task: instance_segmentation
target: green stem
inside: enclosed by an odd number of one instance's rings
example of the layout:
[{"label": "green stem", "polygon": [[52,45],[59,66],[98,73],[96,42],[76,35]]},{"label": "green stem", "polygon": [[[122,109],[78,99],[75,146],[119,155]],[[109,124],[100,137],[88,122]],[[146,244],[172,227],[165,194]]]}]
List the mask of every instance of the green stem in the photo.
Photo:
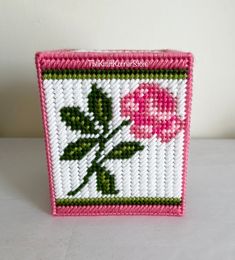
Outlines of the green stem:
[{"label": "green stem", "polygon": [[100,158],[101,154],[105,147],[105,145],[117,132],[121,130],[123,126],[129,125],[132,122],[128,120],[124,120],[121,124],[110,133],[106,138],[102,136],[100,136],[99,148],[95,155],[95,159],[92,162],[90,167],[88,168],[87,173],[83,178],[83,181],[76,189],[69,192],[68,193],[69,196],[73,196],[81,190],[88,182],[90,177],[92,176],[96,169],[96,166],[102,163],[104,159],[99,162],[99,164],[96,161]]},{"label": "green stem", "polygon": [[122,123],[108,135],[106,139],[105,137],[105,142],[106,142],[112,138],[122,127],[130,124],[132,122],[129,120],[125,120],[123,121],[122,122]]},{"label": "green stem", "polygon": [[89,179],[93,174],[95,169],[94,165],[92,163],[92,166],[87,170],[87,174],[84,176],[83,181],[76,189],[69,192],[68,195],[74,196],[77,192],[78,192],[88,183]]}]

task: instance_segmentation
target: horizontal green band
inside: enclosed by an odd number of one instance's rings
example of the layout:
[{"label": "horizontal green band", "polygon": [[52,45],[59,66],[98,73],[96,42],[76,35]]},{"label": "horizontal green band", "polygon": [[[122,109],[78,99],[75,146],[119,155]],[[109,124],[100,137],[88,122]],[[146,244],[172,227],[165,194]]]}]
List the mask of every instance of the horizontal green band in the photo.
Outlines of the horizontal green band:
[{"label": "horizontal green band", "polygon": [[128,197],[130,198],[122,197],[114,197],[110,198],[72,198],[56,199],[56,205],[59,206],[81,206],[102,205],[180,205],[181,203],[181,199],[179,198],[154,198],[146,197]]},{"label": "horizontal green band", "polygon": [[187,69],[159,69],[155,70],[145,69],[116,69],[108,70],[110,69],[104,70],[96,69],[84,69],[82,70],[44,70],[42,74],[43,74],[43,79],[126,79],[124,80],[131,79],[186,79],[188,74]]}]

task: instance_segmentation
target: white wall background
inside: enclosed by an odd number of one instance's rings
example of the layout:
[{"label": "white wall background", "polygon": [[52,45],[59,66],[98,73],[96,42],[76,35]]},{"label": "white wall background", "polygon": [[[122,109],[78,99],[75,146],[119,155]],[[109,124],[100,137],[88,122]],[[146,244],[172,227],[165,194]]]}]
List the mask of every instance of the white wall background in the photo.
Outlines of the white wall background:
[{"label": "white wall background", "polygon": [[38,50],[43,50],[63,48],[100,49],[156,49],[169,48],[192,51],[195,56],[194,85],[192,124],[192,137],[235,137],[235,0],[176,0],[172,1],[152,0],[85,0],[37,0],[0,0],[0,137],[35,137],[42,136],[41,116],[34,63],[34,53]]}]

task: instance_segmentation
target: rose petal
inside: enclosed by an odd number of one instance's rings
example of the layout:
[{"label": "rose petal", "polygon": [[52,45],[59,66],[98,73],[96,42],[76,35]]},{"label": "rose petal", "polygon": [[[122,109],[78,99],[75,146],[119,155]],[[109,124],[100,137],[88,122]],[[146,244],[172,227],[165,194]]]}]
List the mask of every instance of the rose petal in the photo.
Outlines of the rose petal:
[{"label": "rose petal", "polygon": [[157,135],[158,137],[162,139],[163,142],[168,142],[173,138],[183,129],[184,125],[184,121],[179,118],[178,116],[175,116],[171,118],[171,119],[163,121],[159,125],[159,127],[158,127],[153,130]]},{"label": "rose petal", "polygon": [[131,116],[131,117],[133,116],[135,112],[137,112],[139,108],[138,103],[135,102],[133,95],[130,94],[128,95],[123,98],[122,97],[121,104],[121,112],[122,116]]},{"label": "rose petal", "polygon": [[121,102],[121,110],[122,116],[130,116],[130,118],[134,123],[131,128],[131,132],[135,135],[136,138],[151,138],[154,133],[164,142],[168,142],[177,135],[179,131],[183,128],[184,123],[176,114],[177,110],[177,99],[166,89],[161,88],[159,84],[153,83],[142,83],[136,90],[130,93],[123,98]]},{"label": "rose petal", "polygon": [[130,129],[132,134],[136,137],[135,138],[139,139],[148,138],[148,139],[152,137],[154,134],[152,130],[153,130],[153,127],[151,126],[137,125],[133,124],[135,125],[132,125]]}]

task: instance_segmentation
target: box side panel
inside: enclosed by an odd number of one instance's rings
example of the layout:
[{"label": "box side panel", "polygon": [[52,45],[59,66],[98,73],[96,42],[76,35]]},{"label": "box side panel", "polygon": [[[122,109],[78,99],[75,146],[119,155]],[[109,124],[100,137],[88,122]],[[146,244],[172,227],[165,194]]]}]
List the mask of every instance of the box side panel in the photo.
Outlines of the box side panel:
[{"label": "box side panel", "polygon": [[185,132],[184,149],[183,168],[183,173],[182,198],[182,210],[181,214],[183,215],[185,211],[185,206],[186,202],[185,198],[187,178],[188,166],[189,147],[190,141],[190,130],[191,116],[192,96],[193,73],[193,61],[194,59],[192,54],[190,53],[188,56],[188,70],[189,68],[187,85],[186,100],[185,108],[186,110],[186,121]]},{"label": "box side panel", "polygon": [[[43,119],[47,158],[51,198],[52,212],[55,215],[175,215],[180,216],[184,213],[185,201],[186,179],[187,170],[189,141],[190,135],[189,131],[190,123],[191,102],[192,90],[192,67],[193,59],[190,53],[184,54],[172,54],[168,53],[164,56],[158,54],[158,58],[154,55],[143,53],[132,54],[124,53],[114,53],[101,56],[95,53],[85,53],[74,54],[68,55],[68,52],[62,52],[58,54],[45,53],[39,53],[36,58],[39,88],[40,90],[41,106]],[[53,175],[53,162],[51,154],[52,152],[50,141],[51,136],[50,136],[48,124],[48,116],[46,110],[46,105],[45,95],[43,87],[43,82],[42,71],[58,69],[96,69],[102,67],[102,69],[110,68],[110,63],[105,63],[104,67],[100,61],[102,57],[106,62],[114,59],[114,66],[110,69],[120,69],[120,66],[116,67],[115,62],[117,59],[121,64],[121,68],[129,68],[133,69],[140,68],[152,69],[154,68],[161,69],[165,68],[170,69],[174,68],[181,69],[187,69],[189,72],[187,81],[185,109],[186,113],[185,123],[183,165],[182,180],[182,204],[177,206],[157,205],[136,206],[132,205],[82,206],[56,206],[56,202]],[[139,61],[137,68],[129,61],[135,59]],[[123,63],[123,60],[129,62]],[[62,54],[63,59],[60,58]]]},{"label": "box side panel", "polygon": [[46,153],[47,164],[48,176],[49,183],[50,197],[52,214],[56,216],[56,208],[55,197],[54,182],[52,172],[52,160],[51,155],[50,138],[49,136],[47,115],[46,108],[45,95],[43,87],[42,72],[42,66],[41,68],[42,58],[41,56],[38,52],[35,56],[36,67],[37,71],[38,84],[40,97],[41,108],[42,118],[44,133],[44,138]]}]

